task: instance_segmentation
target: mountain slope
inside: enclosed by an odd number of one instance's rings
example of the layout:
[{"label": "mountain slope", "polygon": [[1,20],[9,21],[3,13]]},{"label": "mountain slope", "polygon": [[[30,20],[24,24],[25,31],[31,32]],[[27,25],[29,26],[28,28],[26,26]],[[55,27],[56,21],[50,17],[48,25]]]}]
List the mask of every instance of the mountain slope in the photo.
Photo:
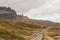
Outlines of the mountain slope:
[{"label": "mountain slope", "polygon": [[28,40],[35,36],[36,36],[36,34],[42,29],[38,26],[30,25],[31,24],[19,23],[15,22],[17,23],[13,22],[1,21],[0,19],[0,40],[4,39],[5,40]]},{"label": "mountain slope", "polygon": [[9,7],[0,7],[0,21],[1,19],[5,21],[10,21],[21,22],[29,24],[38,25],[38,26],[42,25],[47,26],[60,26],[60,23],[56,23],[46,20],[42,20],[30,19],[29,17],[21,15],[17,15],[16,11],[12,9]]},{"label": "mountain slope", "polygon": [[42,20],[30,19],[30,18],[26,16],[22,16],[20,15],[16,17],[16,21],[19,22],[21,22],[31,24],[41,26],[39,25],[48,26],[60,26],[60,23],[57,23],[46,20]]}]

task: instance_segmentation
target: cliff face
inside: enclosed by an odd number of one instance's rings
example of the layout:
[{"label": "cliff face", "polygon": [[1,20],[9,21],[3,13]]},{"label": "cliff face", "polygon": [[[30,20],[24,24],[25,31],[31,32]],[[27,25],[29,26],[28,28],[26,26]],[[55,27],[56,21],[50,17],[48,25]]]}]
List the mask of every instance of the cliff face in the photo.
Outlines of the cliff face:
[{"label": "cliff face", "polygon": [[11,19],[15,18],[17,14],[16,14],[15,10],[12,9],[8,7],[9,8],[4,7],[0,7],[0,19]]}]

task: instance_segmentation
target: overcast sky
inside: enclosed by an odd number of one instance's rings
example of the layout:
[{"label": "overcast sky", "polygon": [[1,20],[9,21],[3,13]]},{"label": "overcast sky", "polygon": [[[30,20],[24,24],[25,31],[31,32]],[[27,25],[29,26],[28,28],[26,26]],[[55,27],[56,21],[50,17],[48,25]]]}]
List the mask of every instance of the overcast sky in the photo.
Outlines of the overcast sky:
[{"label": "overcast sky", "polygon": [[3,6],[10,7],[16,10],[17,14],[22,14],[22,13],[27,16],[34,19],[39,19],[48,20],[56,22],[60,22],[60,0],[0,0],[0,6]]}]

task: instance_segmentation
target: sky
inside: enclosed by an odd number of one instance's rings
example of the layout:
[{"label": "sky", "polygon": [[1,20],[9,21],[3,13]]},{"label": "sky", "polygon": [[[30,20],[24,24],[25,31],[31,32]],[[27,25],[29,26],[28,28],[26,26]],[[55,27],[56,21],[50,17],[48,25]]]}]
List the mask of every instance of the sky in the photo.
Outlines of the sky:
[{"label": "sky", "polygon": [[10,7],[15,10],[16,10],[16,11],[18,15],[23,14],[26,16],[27,16],[33,19],[44,20],[49,20],[55,22],[60,22],[60,0],[0,0],[0,6],[3,6]]}]

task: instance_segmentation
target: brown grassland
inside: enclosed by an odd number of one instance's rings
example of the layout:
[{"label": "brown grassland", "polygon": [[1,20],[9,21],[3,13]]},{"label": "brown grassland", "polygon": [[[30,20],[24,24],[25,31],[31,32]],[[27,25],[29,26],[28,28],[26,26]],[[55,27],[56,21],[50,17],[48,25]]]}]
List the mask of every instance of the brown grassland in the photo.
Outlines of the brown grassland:
[{"label": "brown grassland", "polygon": [[15,22],[11,22],[3,21],[0,20],[0,40],[29,40],[35,36],[36,36],[37,33],[40,32],[41,29],[40,26],[35,26],[33,25],[20,22],[20,23]]}]

